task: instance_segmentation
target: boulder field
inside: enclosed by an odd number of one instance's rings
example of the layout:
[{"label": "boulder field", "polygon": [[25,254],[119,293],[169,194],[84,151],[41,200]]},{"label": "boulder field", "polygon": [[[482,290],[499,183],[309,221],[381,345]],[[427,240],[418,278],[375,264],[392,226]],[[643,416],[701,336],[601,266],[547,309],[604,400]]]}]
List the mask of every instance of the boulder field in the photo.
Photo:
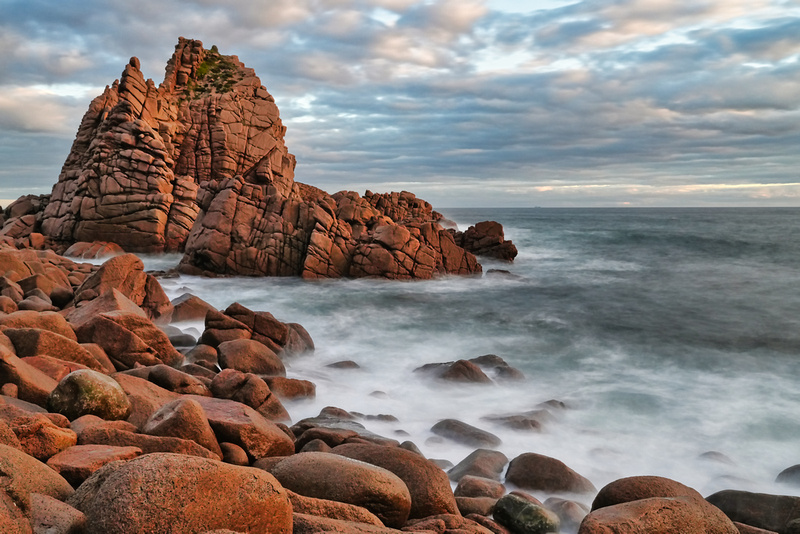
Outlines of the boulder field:
[{"label": "boulder field", "polygon": [[[444,534],[647,533],[729,534],[800,531],[800,498],[726,490],[706,498],[674,480],[648,476],[620,479],[600,489],[557,459],[530,451],[508,460],[497,436],[453,418],[440,421],[430,429],[438,437],[475,448],[456,466],[424,457],[416,445],[371,433],[358,420],[372,417],[329,406],[313,417],[293,422],[284,402],[315,396],[314,382],[286,376],[293,357],[314,352],[314,339],[302,326],[235,303],[220,311],[192,294],[169,301],[158,280],[132,252],[183,252],[179,270],[189,274],[424,279],[445,274],[480,274],[476,254],[510,262],[518,253],[497,222],[483,221],[459,233],[426,202],[409,193],[329,193],[294,181],[295,160],[284,143],[285,132],[276,104],[255,73],[236,58],[181,37],[159,86],[143,76],[138,59],[132,58],[119,78],[90,104],[51,195],[21,197],[0,214],[0,532],[30,534],[393,533],[412,532]],[[444,381],[490,388],[525,377],[495,354],[430,364],[402,379]],[[490,416],[486,422],[522,432],[542,432],[564,404],[551,400],[531,412]],[[203,320],[204,330],[197,339],[169,323],[184,320]],[[115,255],[101,265],[77,262],[57,253],[66,251],[73,259]],[[799,466],[791,466],[779,478],[797,484]]]},{"label": "boulder field", "polygon": [[[303,327],[235,303],[220,311],[192,295],[168,301],[157,279],[131,254],[114,257],[101,266],[75,262],[49,251],[20,250],[0,243],[0,531],[11,533],[297,533],[329,532],[352,533],[433,532],[441,534],[648,533],[793,533],[800,522],[800,498],[727,490],[706,498],[676,481],[654,476],[625,477],[597,490],[592,483],[557,459],[528,451],[511,460],[495,449],[500,440],[474,440],[489,433],[455,420],[445,420],[430,430],[448,439],[481,447],[450,469],[424,456],[415,445],[370,433],[359,421],[370,417],[328,406],[318,416],[293,422],[282,401],[315,396],[311,381],[285,377],[293,357],[314,351],[314,341]],[[171,317],[205,317],[204,332],[190,343],[169,322]],[[431,374],[410,373],[408,379],[464,382],[463,372],[446,373],[455,363],[433,364]],[[531,413],[489,419],[500,425],[508,417],[550,422],[552,410],[565,410],[564,404],[552,400]],[[524,379],[495,354],[462,361]],[[543,431],[541,426],[511,426],[520,432]]]},{"label": "boulder field", "polygon": [[130,252],[184,252],[180,267],[184,273],[289,276],[312,278],[347,277],[383,277],[395,279],[427,279],[440,274],[474,274],[482,272],[474,253],[509,261],[518,253],[497,222],[484,221],[462,233],[445,227],[446,221],[428,203],[409,192],[379,193],[342,191],[334,194],[294,181],[296,161],[283,142],[286,131],[275,102],[258,77],[235,56],[221,55],[215,46],[207,51],[200,41],[180,38],[160,86],[143,76],[138,58],[132,57],[119,79],[92,101],[81,122],[74,143],[50,195],[22,197],[4,210],[0,239],[36,248],[47,247],[81,256],[109,252],[117,247]]}]

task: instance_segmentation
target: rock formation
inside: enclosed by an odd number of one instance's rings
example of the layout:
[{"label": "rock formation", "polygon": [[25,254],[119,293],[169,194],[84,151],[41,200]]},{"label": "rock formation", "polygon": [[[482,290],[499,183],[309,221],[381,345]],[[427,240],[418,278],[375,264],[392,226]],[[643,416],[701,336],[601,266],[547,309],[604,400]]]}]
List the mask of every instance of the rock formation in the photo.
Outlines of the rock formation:
[{"label": "rock formation", "polygon": [[295,159],[284,143],[285,131],[277,106],[252,69],[245,67],[236,56],[221,55],[214,46],[206,51],[201,42],[180,38],[160,86],[143,76],[138,59],[132,57],[119,79],[92,101],[51,195],[23,198],[6,208],[0,239],[27,240],[24,246],[51,246],[61,250],[75,242],[115,242],[128,252],[185,252],[180,269],[193,273],[330,277],[430,278],[438,274],[467,274],[481,272],[480,264],[464,247],[479,243],[478,250],[503,243],[502,229],[490,228],[492,236],[460,236],[447,231],[438,223],[443,219],[428,203],[407,192],[382,194],[346,192],[332,194],[294,181]]}]

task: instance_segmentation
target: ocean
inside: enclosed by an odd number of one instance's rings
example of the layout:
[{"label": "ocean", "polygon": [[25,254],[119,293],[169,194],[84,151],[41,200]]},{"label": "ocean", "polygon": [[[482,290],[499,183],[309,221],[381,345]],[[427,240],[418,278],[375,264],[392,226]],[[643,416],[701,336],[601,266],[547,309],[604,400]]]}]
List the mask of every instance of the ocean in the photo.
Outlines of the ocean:
[{"label": "ocean", "polygon": [[[658,475],[676,479],[706,495],[727,488],[800,496],[800,488],[774,483],[779,472],[800,462],[800,231],[800,209],[536,209],[441,209],[461,229],[483,220],[500,221],[520,252],[512,264],[482,259],[484,270],[504,269],[510,274],[443,278],[430,281],[340,280],[312,281],[282,278],[205,278],[182,276],[160,280],[171,299],[189,291],[221,309],[236,301],[252,309],[272,312],[279,320],[302,323],[316,341],[316,353],[287,360],[287,376],[312,380],[318,388],[315,400],[285,403],[293,421],[316,415],[326,405],[390,419],[361,421],[370,431],[402,441],[411,439],[427,457],[458,463],[474,449],[435,436],[430,429],[440,419],[455,418],[495,434],[504,442],[497,448],[511,458],[528,451],[558,458],[600,487],[626,475]],[[525,374],[524,381],[496,381],[494,385],[440,383],[413,372],[423,364],[471,358],[494,353]],[[514,431],[485,418],[529,412],[550,399],[563,402],[538,432]],[[147,268],[162,269],[177,264],[178,256],[145,257]],[[343,360],[356,361],[358,369],[334,369],[326,365]],[[202,323],[181,323],[178,327],[199,336]]]}]

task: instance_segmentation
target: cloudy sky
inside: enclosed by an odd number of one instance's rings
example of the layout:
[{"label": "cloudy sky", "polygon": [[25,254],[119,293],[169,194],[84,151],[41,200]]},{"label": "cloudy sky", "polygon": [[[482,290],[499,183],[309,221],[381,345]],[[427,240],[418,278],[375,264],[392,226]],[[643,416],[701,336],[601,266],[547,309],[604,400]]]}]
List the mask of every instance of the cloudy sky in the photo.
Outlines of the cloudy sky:
[{"label": "cloudy sky", "polygon": [[254,68],[275,98],[288,129],[287,144],[298,160],[296,179],[329,190],[409,190],[439,206],[800,206],[800,0],[781,0],[247,0],[0,0],[0,205],[22,194],[50,192],[89,101],[120,75],[130,55],[140,57],[144,74],[159,83],[178,36],[199,39]]}]

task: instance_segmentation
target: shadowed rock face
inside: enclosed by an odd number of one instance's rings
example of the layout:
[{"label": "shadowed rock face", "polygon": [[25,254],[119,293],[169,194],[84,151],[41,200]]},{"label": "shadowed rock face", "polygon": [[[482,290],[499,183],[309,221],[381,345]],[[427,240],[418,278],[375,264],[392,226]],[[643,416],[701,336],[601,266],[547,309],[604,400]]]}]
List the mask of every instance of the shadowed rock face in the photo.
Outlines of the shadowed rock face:
[{"label": "shadowed rock face", "polygon": [[29,222],[14,219],[15,236],[23,237],[40,228],[46,238],[60,244],[109,240],[132,252],[185,252],[180,270],[190,273],[324,277],[383,277],[395,279],[430,278],[438,274],[468,274],[482,271],[477,261],[439,223],[443,218],[426,202],[407,192],[382,194],[342,192],[331,195],[316,188],[294,182],[295,159],[284,143],[285,128],[281,122],[277,106],[252,69],[245,67],[235,56],[220,55],[215,47],[205,51],[201,42],[181,38],[167,66],[165,80],[158,87],[140,73],[138,58],[132,58],[119,79],[90,104],[48,203],[38,215],[28,214]]}]

